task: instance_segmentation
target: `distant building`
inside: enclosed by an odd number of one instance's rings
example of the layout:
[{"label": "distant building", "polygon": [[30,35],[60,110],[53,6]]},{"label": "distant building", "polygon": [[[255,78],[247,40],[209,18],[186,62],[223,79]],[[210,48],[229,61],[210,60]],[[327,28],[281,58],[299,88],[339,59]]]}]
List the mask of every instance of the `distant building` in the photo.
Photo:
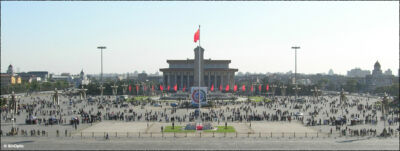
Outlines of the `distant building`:
[{"label": "distant building", "polygon": [[334,75],[334,73],[332,69],[331,68],[328,72],[328,75]]},{"label": "distant building", "polygon": [[49,77],[49,73],[46,71],[32,71],[28,72],[28,73],[36,77],[40,77],[40,81],[45,82],[47,82],[47,80]]},{"label": "distant building", "polygon": [[391,70],[389,69],[388,69],[383,73],[386,75],[390,75],[388,76],[393,75]]},{"label": "distant building", "polygon": [[70,73],[61,73],[61,76],[70,76]]},{"label": "distant building", "polygon": [[377,88],[377,87],[388,86],[392,85],[393,83],[394,76],[392,75],[390,75],[382,74],[381,66],[379,62],[377,61],[374,65],[374,69],[371,75],[366,76],[366,84],[368,85],[368,89],[371,90],[373,90]]},{"label": "distant building", "polygon": [[21,77],[17,76],[15,76],[8,74],[3,74],[3,72],[0,76],[1,82],[1,86],[13,85],[16,84],[21,84]]},{"label": "distant building", "polygon": [[357,68],[353,69],[347,72],[347,76],[352,77],[363,77],[363,78],[367,76],[368,75],[370,75],[370,71],[368,70],[361,70],[360,68]]},{"label": "distant building", "polygon": [[80,76],[76,76],[72,78],[73,82],[75,83],[75,87],[79,87],[79,85],[87,85],[91,82],[90,81],[83,71],[83,69],[82,69],[79,75]]},{"label": "distant building", "polygon": [[7,72],[7,74],[12,76],[13,75],[14,75],[13,65],[12,67],[11,63],[8,67],[6,74]]},{"label": "distant building", "polygon": [[138,74],[138,80],[142,82],[144,82],[147,78],[147,74],[145,73],[142,73]]}]

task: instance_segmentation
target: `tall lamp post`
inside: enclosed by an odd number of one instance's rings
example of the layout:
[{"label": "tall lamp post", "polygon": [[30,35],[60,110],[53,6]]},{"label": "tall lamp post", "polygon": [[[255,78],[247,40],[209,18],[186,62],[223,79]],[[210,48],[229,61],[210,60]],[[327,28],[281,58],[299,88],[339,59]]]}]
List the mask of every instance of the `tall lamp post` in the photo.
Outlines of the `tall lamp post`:
[{"label": "tall lamp post", "polygon": [[300,48],[299,46],[292,46],[294,47],[290,47],[295,50],[295,79],[294,77],[295,85],[295,100],[297,100],[297,89],[298,91],[297,82],[297,49],[301,49]]},{"label": "tall lamp post", "polygon": [[[100,80],[101,86],[99,87],[103,87],[103,49],[107,49],[106,48],[105,46],[98,46],[97,48],[101,50],[101,75]],[[101,92],[101,98],[103,98],[103,90],[104,89],[100,88]]]}]

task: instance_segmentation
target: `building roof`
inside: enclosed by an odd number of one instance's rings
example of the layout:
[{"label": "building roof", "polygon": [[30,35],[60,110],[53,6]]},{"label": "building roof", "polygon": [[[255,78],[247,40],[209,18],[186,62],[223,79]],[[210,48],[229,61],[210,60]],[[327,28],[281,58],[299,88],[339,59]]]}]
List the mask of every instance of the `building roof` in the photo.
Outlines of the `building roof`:
[{"label": "building roof", "polygon": [[[206,64],[215,63],[231,63],[231,60],[218,60],[204,59],[204,63]],[[194,59],[188,59],[186,60],[167,60],[167,63],[194,63]]]},{"label": "building roof", "polygon": [[[182,71],[193,72],[194,69],[192,68],[162,68],[159,70],[163,72],[170,71]],[[229,68],[207,68],[203,70],[206,71],[232,71],[237,72],[238,70],[239,69]]]}]

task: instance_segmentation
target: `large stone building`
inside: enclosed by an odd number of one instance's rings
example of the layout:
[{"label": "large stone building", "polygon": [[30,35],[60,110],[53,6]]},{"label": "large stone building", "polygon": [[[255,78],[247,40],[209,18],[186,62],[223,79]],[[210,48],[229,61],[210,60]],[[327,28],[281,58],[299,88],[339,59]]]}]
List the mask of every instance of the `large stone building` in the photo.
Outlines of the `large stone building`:
[{"label": "large stone building", "polygon": [[160,71],[163,72],[163,84],[166,86],[171,86],[171,88],[176,84],[179,90],[181,90],[185,87],[188,88],[194,86],[198,86],[199,66],[200,63],[201,86],[205,86],[210,88],[212,84],[216,89],[221,85],[225,88],[227,84],[231,88],[229,89],[233,89],[235,73],[238,69],[229,68],[230,60],[217,60],[205,59],[203,58],[204,50],[202,47],[196,47],[194,50],[195,55],[195,59],[179,60],[167,60],[168,65],[169,63],[169,68],[161,68]]},{"label": "large stone building", "polygon": [[372,73],[372,75],[367,75],[366,78],[366,84],[368,85],[369,89],[369,90],[373,90],[377,88],[377,87],[388,86],[392,85],[393,83],[393,79],[396,78],[392,75],[386,75],[382,73],[381,66],[379,62],[377,60],[376,63],[374,65],[374,69]]}]

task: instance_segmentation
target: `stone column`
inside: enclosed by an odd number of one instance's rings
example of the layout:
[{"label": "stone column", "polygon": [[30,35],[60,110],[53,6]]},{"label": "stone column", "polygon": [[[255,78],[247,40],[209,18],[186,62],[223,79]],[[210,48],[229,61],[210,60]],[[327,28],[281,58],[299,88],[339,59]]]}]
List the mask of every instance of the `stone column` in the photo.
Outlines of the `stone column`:
[{"label": "stone column", "polygon": [[224,72],[221,72],[221,81],[222,89],[226,88],[225,87],[224,82]]},{"label": "stone column", "polygon": [[182,71],[180,74],[180,81],[181,79],[180,86],[181,84],[180,88],[183,89],[183,84],[184,86],[183,81],[183,75],[184,75]]},{"label": "stone column", "polygon": [[174,85],[177,84],[177,74],[179,73],[175,72],[174,74],[174,78],[175,78],[173,86],[170,87],[176,86]]},{"label": "stone column", "polygon": [[217,72],[214,72],[214,90],[215,88],[216,86],[217,88]]},{"label": "stone column", "polygon": [[[204,77],[204,58],[203,60],[204,49],[200,47],[196,47],[194,50],[195,54],[194,63],[194,86],[198,86],[199,84],[199,63],[201,67],[200,70],[200,75],[201,81],[200,86],[205,86]],[[199,53],[200,50],[200,55]]]},{"label": "stone column", "polygon": [[187,84],[188,89],[189,87],[189,82],[190,76],[190,72],[188,72],[186,73],[187,77],[187,83],[186,81]]},{"label": "stone column", "polygon": [[211,86],[211,72],[208,72],[208,83],[207,84],[210,89]]},{"label": "stone column", "polygon": [[165,87],[170,84],[170,74],[171,73],[167,72],[167,82],[165,86],[163,87]]}]

